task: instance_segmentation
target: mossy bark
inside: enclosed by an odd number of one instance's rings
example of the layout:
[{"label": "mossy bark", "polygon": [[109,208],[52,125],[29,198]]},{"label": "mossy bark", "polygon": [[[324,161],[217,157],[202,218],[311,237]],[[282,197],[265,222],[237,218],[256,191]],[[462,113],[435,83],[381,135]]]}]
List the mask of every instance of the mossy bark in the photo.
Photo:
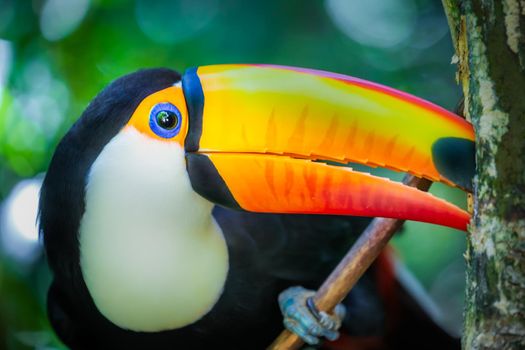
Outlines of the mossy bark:
[{"label": "mossy bark", "polygon": [[465,97],[465,114],[476,130],[476,150],[477,174],[475,178],[474,210],[468,236],[468,247],[465,256],[467,263],[467,282],[463,345],[464,349],[525,349],[525,0],[442,0],[449,22],[456,53],[455,60],[458,64],[458,80],[462,84]]}]

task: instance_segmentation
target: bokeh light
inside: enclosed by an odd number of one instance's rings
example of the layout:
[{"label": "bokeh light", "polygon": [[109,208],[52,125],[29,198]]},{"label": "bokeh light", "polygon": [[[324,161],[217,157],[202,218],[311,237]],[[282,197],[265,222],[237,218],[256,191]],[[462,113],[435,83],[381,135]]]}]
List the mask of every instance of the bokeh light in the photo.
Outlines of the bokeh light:
[{"label": "bokeh light", "polygon": [[56,138],[56,134],[63,121],[66,111],[69,106],[69,92],[63,81],[57,78],[52,74],[48,60],[43,55],[28,60],[18,72],[16,83],[12,88],[9,95],[9,99],[2,108],[3,114],[0,123],[0,154],[4,153],[5,159],[15,172],[23,176],[32,176],[43,161],[42,157],[48,150],[49,144]]},{"label": "bokeh light", "polygon": [[90,0],[47,0],[44,4],[40,16],[40,28],[43,36],[47,39],[51,41],[59,40],[67,36],[77,28],[86,14],[89,8]]},{"label": "bokeh light", "polygon": [[414,0],[373,0],[359,1],[337,0],[326,0],[326,8],[329,15],[333,20],[337,27],[350,38],[360,43],[374,47],[387,48],[393,47],[401,44],[408,40],[415,29],[417,17],[417,9]]},{"label": "bokeh light", "polygon": [[0,108],[1,108],[6,81],[10,70],[12,59],[12,54],[11,45],[8,41],[0,39]]},{"label": "bokeh light", "polygon": [[1,212],[0,223],[1,246],[6,254],[20,262],[25,264],[33,262],[38,256],[40,252],[39,238],[37,224],[37,213],[40,188],[42,183],[41,177],[22,181],[15,186],[5,201]]},{"label": "bokeh light", "polygon": [[209,24],[217,14],[219,9],[219,0],[181,0],[177,1],[167,0],[159,0],[155,1],[145,0],[136,0],[136,16],[138,24],[145,34],[152,40],[159,43],[172,44],[183,41],[197,34]]}]

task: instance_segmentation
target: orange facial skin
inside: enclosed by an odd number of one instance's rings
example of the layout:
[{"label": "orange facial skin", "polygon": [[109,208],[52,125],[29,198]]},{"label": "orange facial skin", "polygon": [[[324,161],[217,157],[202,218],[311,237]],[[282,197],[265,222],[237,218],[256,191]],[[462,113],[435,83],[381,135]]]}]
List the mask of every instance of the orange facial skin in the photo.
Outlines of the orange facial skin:
[{"label": "orange facial skin", "polygon": [[[133,128],[150,137],[165,142],[176,142],[183,146],[188,131],[189,119],[183,92],[180,84],[159,91],[150,95],[143,100],[136,109],[128,122],[125,128]],[[181,114],[182,118],[180,132],[172,138],[168,139],[161,137],[152,131],[149,124],[151,111],[155,105],[160,103],[170,103],[177,107]]]}]

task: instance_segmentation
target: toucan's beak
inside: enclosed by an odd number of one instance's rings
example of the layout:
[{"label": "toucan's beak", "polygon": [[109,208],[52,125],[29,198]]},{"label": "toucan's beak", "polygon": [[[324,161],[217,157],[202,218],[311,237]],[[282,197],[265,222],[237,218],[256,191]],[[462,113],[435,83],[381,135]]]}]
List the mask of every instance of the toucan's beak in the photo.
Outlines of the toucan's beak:
[{"label": "toucan's beak", "polygon": [[347,167],[328,165],[321,161],[352,162],[404,171],[469,190],[474,166],[474,133],[471,125],[459,117],[433,104],[399,91],[362,80],[331,73],[288,67],[252,65],[219,65],[190,69],[184,75],[182,84],[190,118],[188,134],[185,143],[190,179],[195,190],[216,203],[255,212],[278,213],[310,213],[390,217],[429,222],[465,230],[470,217],[468,213],[449,203],[424,192],[378,177],[354,171]]}]

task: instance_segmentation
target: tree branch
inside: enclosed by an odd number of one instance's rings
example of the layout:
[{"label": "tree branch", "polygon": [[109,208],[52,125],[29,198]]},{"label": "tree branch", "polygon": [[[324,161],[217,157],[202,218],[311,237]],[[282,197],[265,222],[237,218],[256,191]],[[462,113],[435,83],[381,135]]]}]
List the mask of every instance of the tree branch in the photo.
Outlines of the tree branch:
[{"label": "tree branch", "polygon": [[[329,312],[346,297],[355,284],[377,257],[397,230],[403,225],[404,220],[385,218],[375,218],[364,231],[349,251],[321,286],[314,297],[315,304],[320,311]],[[298,349],[303,343],[298,336],[286,330],[284,330],[279,336],[267,349],[272,350]],[[428,180],[419,178],[411,175],[406,175],[403,182],[405,184],[427,192],[430,187],[432,182]]]}]

